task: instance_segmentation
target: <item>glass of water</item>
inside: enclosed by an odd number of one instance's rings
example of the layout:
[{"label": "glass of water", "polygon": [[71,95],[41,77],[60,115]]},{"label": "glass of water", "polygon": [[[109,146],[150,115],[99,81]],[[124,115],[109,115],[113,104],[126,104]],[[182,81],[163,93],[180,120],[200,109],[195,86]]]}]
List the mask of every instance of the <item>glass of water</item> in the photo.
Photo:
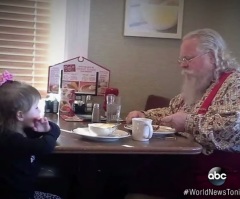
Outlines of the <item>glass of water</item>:
[{"label": "glass of water", "polygon": [[109,94],[106,96],[107,104],[107,111],[106,109],[107,115],[107,123],[118,123],[120,118],[121,106],[121,97],[119,96],[117,96],[113,94]]}]

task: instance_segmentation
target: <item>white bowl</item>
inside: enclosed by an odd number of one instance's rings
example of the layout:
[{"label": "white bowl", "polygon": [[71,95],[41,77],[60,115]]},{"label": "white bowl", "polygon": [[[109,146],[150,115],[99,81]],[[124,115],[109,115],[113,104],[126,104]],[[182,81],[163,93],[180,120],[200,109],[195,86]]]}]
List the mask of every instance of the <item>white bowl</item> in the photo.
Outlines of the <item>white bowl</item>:
[{"label": "white bowl", "polygon": [[99,136],[106,136],[113,133],[117,128],[117,125],[115,124],[98,123],[97,123],[91,123],[93,124],[88,124],[88,127],[90,132],[95,134]]}]

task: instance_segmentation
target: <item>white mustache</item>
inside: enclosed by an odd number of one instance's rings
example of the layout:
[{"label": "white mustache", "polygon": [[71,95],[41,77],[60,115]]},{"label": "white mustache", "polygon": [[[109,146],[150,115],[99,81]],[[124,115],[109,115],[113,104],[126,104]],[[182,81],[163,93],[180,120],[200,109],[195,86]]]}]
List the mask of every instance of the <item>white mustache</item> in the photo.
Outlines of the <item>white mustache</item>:
[{"label": "white mustache", "polygon": [[181,72],[182,75],[191,75],[195,73],[191,70],[183,69]]}]

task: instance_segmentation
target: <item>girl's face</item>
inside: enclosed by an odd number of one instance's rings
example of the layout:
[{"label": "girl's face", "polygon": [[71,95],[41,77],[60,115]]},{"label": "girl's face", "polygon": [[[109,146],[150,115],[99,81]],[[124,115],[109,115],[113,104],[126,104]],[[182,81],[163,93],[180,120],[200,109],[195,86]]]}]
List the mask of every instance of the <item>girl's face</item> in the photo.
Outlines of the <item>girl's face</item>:
[{"label": "girl's face", "polygon": [[34,126],[34,122],[39,119],[40,119],[40,109],[38,108],[39,100],[35,100],[37,101],[34,103],[29,111],[23,114],[23,127],[29,127],[33,128]]}]

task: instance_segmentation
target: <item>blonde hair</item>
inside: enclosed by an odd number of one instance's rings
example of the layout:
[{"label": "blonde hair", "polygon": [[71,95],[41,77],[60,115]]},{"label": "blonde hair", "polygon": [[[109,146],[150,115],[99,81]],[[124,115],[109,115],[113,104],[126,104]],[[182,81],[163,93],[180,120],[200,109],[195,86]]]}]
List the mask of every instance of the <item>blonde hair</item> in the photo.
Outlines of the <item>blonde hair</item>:
[{"label": "blonde hair", "polygon": [[25,113],[29,111],[34,103],[41,98],[41,96],[37,89],[33,87],[30,85],[16,81],[8,81],[0,86],[0,133],[7,130],[11,130],[15,128],[17,123],[17,119],[16,115],[18,111],[21,111]]}]

